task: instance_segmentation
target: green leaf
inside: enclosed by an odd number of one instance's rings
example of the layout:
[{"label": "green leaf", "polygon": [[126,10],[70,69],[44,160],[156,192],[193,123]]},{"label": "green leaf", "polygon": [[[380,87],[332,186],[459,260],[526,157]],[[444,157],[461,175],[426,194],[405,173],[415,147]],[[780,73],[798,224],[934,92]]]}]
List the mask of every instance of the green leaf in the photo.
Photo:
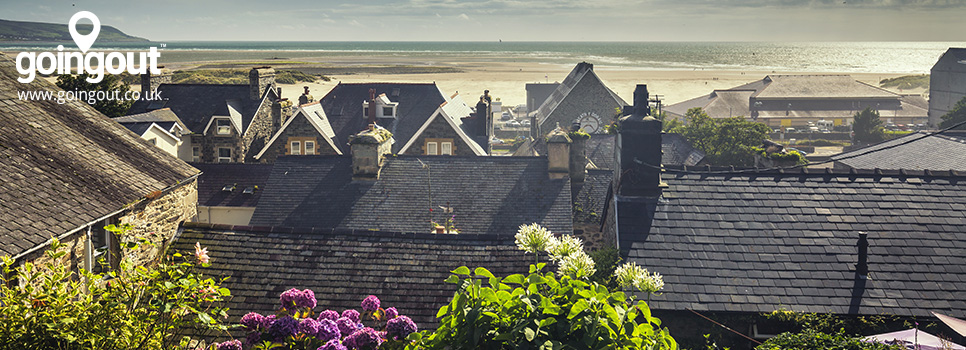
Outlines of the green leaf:
[{"label": "green leaf", "polygon": [[524,334],[527,341],[533,341],[535,337],[535,333],[534,330],[528,327],[529,328],[524,328]]},{"label": "green leaf", "polygon": [[526,281],[531,284],[541,284],[545,283],[545,281],[543,277],[537,274],[531,274],[533,275],[528,276]]},{"label": "green leaf", "polygon": [[546,318],[541,320],[540,319],[539,326],[541,328],[543,328],[551,325],[557,322],[557,319],[555,318]]},{"label": "green leaf", "polygon": [[458,284],[460,280],[461,279],[457,276],[455,275],[451,275],[445,280],[445,284],[446,283]]},{"label": "green leaf", "polygon": [[471,273],[470,272],[469,268],[465,266],[462,266],[452,271],[451,272],[458,275],[468,275]]},{"label": "green leaf", "polygon": [[448,313],[449,309],[449,306],[447,305],[443,305],[438,311],[436,315],[436,318],[439,318]]},{"label": "green leaf", "polygon": [[488,302],[494,303],[498,303],[499,302],[499,298],[493,290],[489,288],[485,288],[480,291],[480,295],[482,298]]},{"label": "green leaf", "polygon": [[519,284],[521,285],[525,283],[525,277],[521,274],[515,274],[513,275],[507,276],[507,277],[503,279],[503,283],[515,284]]},{"label": "green leaf", "polygon": [[568,315],[568,319],[572,319],[585,310],[589,307],[589,306],[585,299],[580,299],[572,306],[569,314]]},{"label": "green leaf", "polygon": [[406,340],[411,341],[417,341],[422,339],[423,338],[423,334],[420,332],[413,332],[415,333],[410,333],[406,338]]},{"label": "green leaf", "polygon": [[494,276],[491,272],[486,269],[482,267],[478,267],[474,270],[474,274],[477,276],[481,276],[489,278],[494,278]]},{"label": "green leaf", "polygon": [[221,295],[224,296],[230,296],[230,290],[227,288],[219,288],[218,290]]}]

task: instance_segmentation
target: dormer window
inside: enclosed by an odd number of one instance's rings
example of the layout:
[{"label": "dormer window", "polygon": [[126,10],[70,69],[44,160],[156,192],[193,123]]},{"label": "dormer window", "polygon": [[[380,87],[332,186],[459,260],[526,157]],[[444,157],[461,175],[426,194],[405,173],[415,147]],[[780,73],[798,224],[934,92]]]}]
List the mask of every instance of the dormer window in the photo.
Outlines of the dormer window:
[{"label": "dormer window", "polygon": [[382,117],[395,117],[395,109],[392,107],[383,107],[382,112],[383,110]]},{"label": "dormer window", "polygon": [[217,119],[216,122],[216,133],[219,135],[230,135],[231,133],[231,121],[226,119]]}]

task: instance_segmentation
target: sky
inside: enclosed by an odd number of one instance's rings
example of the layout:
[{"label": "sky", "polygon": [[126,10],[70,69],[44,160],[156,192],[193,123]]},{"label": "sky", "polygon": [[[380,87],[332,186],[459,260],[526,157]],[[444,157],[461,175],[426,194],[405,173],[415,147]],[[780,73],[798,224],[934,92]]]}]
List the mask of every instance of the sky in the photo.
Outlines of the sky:
[{"label": "sky", "polygon": [[103,25],[112,25],[128,34],[156,41],[198,40],[203,41],[497,41],[893,41],[966,41],[966,0],[478,0],[364,0],[348,1],[314,0],[277,1],[227,0],[114,1],[110,0],[0,0],[0,19],[66,23],[75,12],[85,10],[95,13]]}]

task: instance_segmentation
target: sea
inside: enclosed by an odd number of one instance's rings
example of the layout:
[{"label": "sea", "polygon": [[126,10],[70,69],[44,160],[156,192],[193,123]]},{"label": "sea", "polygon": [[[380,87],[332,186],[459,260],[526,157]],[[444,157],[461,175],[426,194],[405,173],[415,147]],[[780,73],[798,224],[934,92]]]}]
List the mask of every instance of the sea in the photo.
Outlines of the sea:
[{"label": "sea", "polygon": [[[646,70],[729,70],[866,73],[925,74],[949,47],[966,47],[966,42],[298,42],[276,41],[268,42],[222,41],[171,41],[167,42],[111,43],[97,43],[93,50],[142,50],[152,46],[161,47],[163,64],[204,61],[258,61],[270,59],[312,59],[316,62],[324,62],[326,58],[370,57],[393,57],[432,60],[455,56],[503,62],[530,62],[571,65],[576,62],[585,61],[601,66]],[[0,43],[1,51],[50,51],[58,43]],[[74,43],[62,43],[69,49]]]}]

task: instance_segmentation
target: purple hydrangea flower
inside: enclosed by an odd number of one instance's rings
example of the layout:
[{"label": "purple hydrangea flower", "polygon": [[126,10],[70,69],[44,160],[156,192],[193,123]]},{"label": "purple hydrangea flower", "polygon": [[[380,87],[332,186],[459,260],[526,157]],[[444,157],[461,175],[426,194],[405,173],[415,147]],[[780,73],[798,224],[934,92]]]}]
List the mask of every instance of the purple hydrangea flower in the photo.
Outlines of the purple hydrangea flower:
[{"label": "purple hydrangea flower", "polygon": [[354,332],[357,328],[357,323],[350,319],[346,317],[342,317],[338,319],[337,318],[336,323],[338,329],[342,335],[348,335]]},{"label": "purple hydrangea flower", "polygon": [[242,343],[238,340],[231,340],[229,341],[223,342],[217,345],[217,350],[242,350]]},{"label": "purple hydrangea flower", "polygon": [[369,312],[373,312],[379,309],[380,305],[380,300],[375,295],[370,295],[362,301],[361,306],[363,310]]},{"label": "purple hydrangea flower", "polygon": [[336,321],[339,317],[340,319],[340,315],[338,312],[331,310],[326,310],[322,312],[321,312],[318,317],[317,319],[321,321],[321,320],[326,319],[333,321]]},{"label": "purple hydrangea flower", "polygon": [[275,321],[276,319],[276,315],[268,315],[270,316],[266,316],[261,319],[261,324],[260,326],[263,331],[268,330]]},{"label": "purple hydrangea flower", "polygon": [[412,333],[417,331],[417,326],[408,316],[399,316],[388,321],[386,327],[387,337],[398,340],[403,339]]},{"label": "purple hydrangea flower", "polygon": [[348,318],[352,320],[352,321],[356,323],[360,322],[360,314],[357,310],[349,309],[342,312],[341,317]]},{"label": "purple hydrangea flower", "polygon": [[337,340],[341,338],[341,332],[338,326],[335,321],[327,319],[323,319],[319,321],[319,328],[316,337],[324,342],[331,340]]},{"label": "purple hydrangea flower", "polygon": [[249,334],[248,335],[244,343],[245,347],[251,347],[261,342],[261,337],[262,333],[260,332],[253,332]]},{"label": "purple hydrangea flower", "polygon": [[316,337],[320,329],[321,325],[319,322],[314,319],[309,318],[305,318],[300,321],[298,328],[299,332],[313,337]]},{"label": "purple hydrangea flower", "polygon": [[353,349],[362,350],[372,350],[378,348],[381,344],[383,340],[379,335],[377,331],[369,327],[366,327],[351,334],[344,339],[344,344]]},{"label": "purple hydrangea flower", "polygon": [[317,303],[317,299],[316,299],[313,291],[309,289],[305,289],[299,294],[295,297],[294,302],[296,307],[301,308],[306,308],[311,309],[316,307]]},{"label": "purple hydrangea flower", "polygon": [[282,340],[297,333],[299,329],[299,324],[297,320],[289,316],[285,316],[276,320],[268,329],[269,334],[277,341]]},{"label": "purple hydrangea flower", "polygon": [[250,331],[254,331],[258,329],[264,322],[265,317],[263,315],[253,312],[251,312],[241,317],[240,324],[244,325],[246,330]]},{"label": "purple hydrangea flower", "polygon": [[346,346],[341,343],[338,339],[332,339],[324,344],[324,345],[318,348],[317,350],[348,350]]},{"label": "purple hydrangea flower", "polygon": [[399,314],[396,308],[392,307],[385,309],[385,315],[387,320],[390,320],[397,317]]},{"label": "purple hydrangea flower", "polygon": [[289,308],[295,306],[295,299],[302,297],[302,291],[297,290],[299,289],[292,288],[280,294],[280,302],[283,308]]}]

